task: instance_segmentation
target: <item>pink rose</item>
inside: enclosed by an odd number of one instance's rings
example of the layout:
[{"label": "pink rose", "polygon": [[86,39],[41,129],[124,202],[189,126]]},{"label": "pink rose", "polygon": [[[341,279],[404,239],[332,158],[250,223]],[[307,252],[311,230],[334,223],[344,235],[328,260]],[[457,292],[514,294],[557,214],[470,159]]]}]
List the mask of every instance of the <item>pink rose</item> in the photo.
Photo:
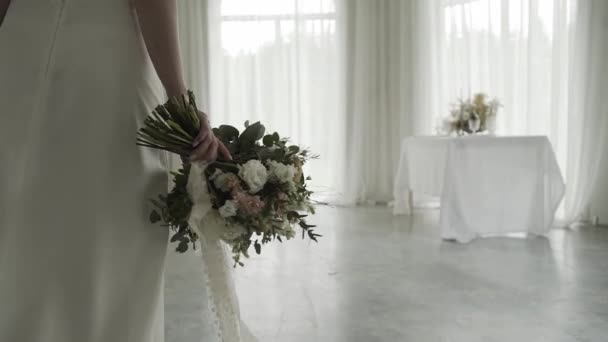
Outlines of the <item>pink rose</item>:
[{"label": "pink rose", "polygon": [[260,213],[264,207],[264,203],[259,196],[254,196],[249,194],[242,191],[234,191],[233,194],[233,200],[237,202],[239,210],[246,215],[251,216],[256,215]]}]

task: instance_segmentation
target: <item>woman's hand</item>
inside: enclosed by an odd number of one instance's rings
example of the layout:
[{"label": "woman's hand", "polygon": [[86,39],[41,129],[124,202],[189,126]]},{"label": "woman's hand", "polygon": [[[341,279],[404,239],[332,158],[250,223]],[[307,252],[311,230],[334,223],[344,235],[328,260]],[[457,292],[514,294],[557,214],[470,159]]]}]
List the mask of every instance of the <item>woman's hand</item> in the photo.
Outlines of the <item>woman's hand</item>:
[{"label": "woman's hand", "polygon": [[198,135],[194,140],[192,146],[195,148],[190,157],[191,162],[199,160],[203,161],[212,162],[219,158],[226,160],[232,160],[231,156],[228,150],[225,146],[214,134],[210,126],[207,115],[201,112],[201,127]]}]

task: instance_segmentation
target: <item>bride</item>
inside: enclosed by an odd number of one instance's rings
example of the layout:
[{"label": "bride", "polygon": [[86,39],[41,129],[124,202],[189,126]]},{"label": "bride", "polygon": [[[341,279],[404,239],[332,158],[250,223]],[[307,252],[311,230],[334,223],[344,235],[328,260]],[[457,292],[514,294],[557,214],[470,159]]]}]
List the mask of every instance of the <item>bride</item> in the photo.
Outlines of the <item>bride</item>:
[{"label": "bride", "polygon": [[[186,90],[181,68],[176,28],[176,0],[0,0],[0,304],[0,341],[39,342],[163,342],[163,276],[168,234],[167,228],[148,224],[149,199],[167,190],[168,156],[163,152],[138,148],[135,144],[135,133],[151,109],[164,101],[164,96],[182,95]],[[213,278],[215,274],[226,274],[218,248],[215,255],[207,255],[207,260],[221,260],[208,264],[209,284],[214,299],[218,331],[209,334],[227,342],[241,341],[238,311],[230,277]],[[211,161],[217,158],[229,158],[228,152],[212,133],[206,119],[194,144],[193,160]],[[220,307],[226,303],[233,308]]]}]

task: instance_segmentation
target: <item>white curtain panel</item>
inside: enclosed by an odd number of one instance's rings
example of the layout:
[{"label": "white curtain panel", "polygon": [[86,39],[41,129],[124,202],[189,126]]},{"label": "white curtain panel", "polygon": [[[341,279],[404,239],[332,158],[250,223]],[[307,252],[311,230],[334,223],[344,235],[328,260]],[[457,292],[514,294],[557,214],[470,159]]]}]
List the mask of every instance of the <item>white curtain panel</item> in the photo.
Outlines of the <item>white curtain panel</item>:
[{"label": "white curtain panel", "polygon": [[183,66],[186,81],[190,88],[195,94],[197,98],[197,103],[201,110],[207,112],[209,108],[209,37],[208,33],[209,27],[208,8],[208,4],[206,0],[181,0],[177,2],[179,18],[178,22],[180,39],[180,49],[182,54]]},{"label": "white curtain panel", "polygon": [[348,179],[346,197],[350,202],[357,202],[390,200],[401,137],[413,134],[413,124],[410,106],[412,100],[410,83],[403,80],[411,79],[409,55],[410,36],[402,34],[409,31],[405,28],[411,21],[407,2],[395,0],[345,0],[338,2],[341,15],[342,40],[343,52],[342,57],[346,77],[343,83],[344,104],[347,114],[343,123],[347,128]]},{"label": "white curtain panel", "polygon": [[606,176],[607,172],[600,170],[602,151],[608,147],[608,62],[608,1],[602,0],[579,0],[575,28],[572,32],[573,42],[570,54],[571,66],[571,78],[569,84],[569,100],[568,137],[567,190],[565,205],[565,217],[569,223],[579,220],[589,220],[586,216],[588,207],[600,175]]}]

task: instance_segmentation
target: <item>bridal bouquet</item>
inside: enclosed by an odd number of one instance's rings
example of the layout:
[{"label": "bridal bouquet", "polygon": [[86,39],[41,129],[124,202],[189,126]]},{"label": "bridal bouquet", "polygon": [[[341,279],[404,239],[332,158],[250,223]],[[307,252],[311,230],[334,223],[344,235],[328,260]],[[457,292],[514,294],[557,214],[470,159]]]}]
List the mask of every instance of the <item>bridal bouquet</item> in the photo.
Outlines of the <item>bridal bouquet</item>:
[{"label": "bridal bouquet", "polygon": [[494,132],[496,116],[500,103],[497,99],[487,100],[487,95],[483,93],[477,93],[472,99],[460,100],[452,106],[449,116],[443,120],[441,130],[445,134],[450,134],[455,133],[459,135],[480,133],[486,131]]},{"label": "bridal bouquet", "polygon": [[189,161],[188,157],[192,151],[192,142],[199,132],[201,121],[193,94],[189,92],[189,97],[173,98],[167,104],[158,106],[146,120],[138,134],[137,145],[169,151],[181,156],[182,166],[173,176],[174,188],[166,195],[160,195],[152,201],[156,209],[151,212],[150,219],[152,223],[160,222],[174,231],[171,241],[177,243],[177,252],[184,252],[200,238],[197,232],[191,225],[192,209],[198,205],[208,205],[224,222],[221,238],[232,248],[235,265],[242,265],[241,256],[249,257],[249,249],[252,245],[259,255],[263,245],[276,240],[280,242],[293,238],[296,234],[294,227],[300,227],[303,238],[307,236],[316,242],[319,236],[306,221],[307,214],[315,211],[310,198],[312,193],[307,188],[303,167],[306,161],[315,157],[307,150],[288,143],[288,139],[280,137],[279,133],[265,134],[265,127],[259,122],[251,124],[247,121],[243,132],[227,124],[213,129],[214,133],[229,150],[234,160],[209,163]]}]

